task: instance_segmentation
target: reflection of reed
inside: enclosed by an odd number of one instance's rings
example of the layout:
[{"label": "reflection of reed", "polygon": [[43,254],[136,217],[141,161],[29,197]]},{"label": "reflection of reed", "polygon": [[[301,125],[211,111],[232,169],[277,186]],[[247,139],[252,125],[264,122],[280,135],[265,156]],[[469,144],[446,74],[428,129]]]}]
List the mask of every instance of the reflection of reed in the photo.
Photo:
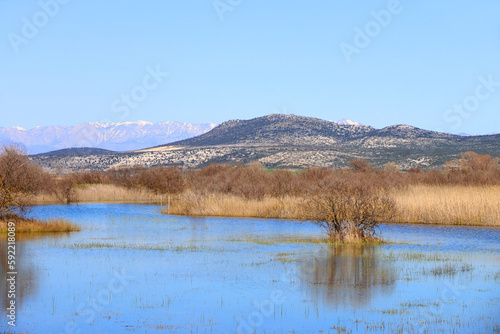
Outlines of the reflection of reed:
[{"label": "reflection of reed", "polygon": [[[15,270],[17,273],[16,278],[15,305],[19,315],[19,308],[22,305],[23,299],[29,295],[34,293],[36,289],[36,284],[34,270],[26,265],[26,256],[23,251],[24,243],[18,240],[15,246]],[[8,267],[8,244],[6,238],[0,238],[0,296],[2,296],[2,313],[6,313],[11,299],[8,297],[9,291],[7,283],[7,272],[11,271]]]},{"label": "reflection of reed", "polygon": [[336,306],[362,306],[367,305],[375,294],[388,294],[392,292],[395,280],[395,275],[390,265],[381,262],[372,246],[342,245],[344,246],[332,246],[325,255],[302,264],[300,268],[301,279],[314,301],[322,301],[326,304]]}]

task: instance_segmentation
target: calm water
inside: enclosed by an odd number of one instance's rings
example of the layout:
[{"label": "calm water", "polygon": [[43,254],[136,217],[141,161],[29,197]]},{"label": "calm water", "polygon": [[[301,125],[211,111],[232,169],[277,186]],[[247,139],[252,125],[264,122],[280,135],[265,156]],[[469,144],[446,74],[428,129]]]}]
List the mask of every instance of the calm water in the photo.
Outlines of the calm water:
[{"label": "calm water", "polygon": [[[18,288],[18,319],[14,332],[27,333],[293,333],[405,332],[424,333],[444,332],[483,333],[500,332],[500,229],[395,225],[381,226],[381,233],[390,244],[369,247],[338,247],[307,241],[321,236],[321,230],[313,224],[292,221],[224,218],[192,218],[161,215],[158,206],[86,204],[80,205],[34,207],[32,217],[64,217],[80,225],[84,231],[63,235],[25,239],[17,242]],[[2,284],[3,309],[5,314],[7,298],[5,288]],[[12,330],[3,319],[0,331]],[[5,257],[5,241],[0,254]],[[3,281],[7,274],[2,266]]]}]

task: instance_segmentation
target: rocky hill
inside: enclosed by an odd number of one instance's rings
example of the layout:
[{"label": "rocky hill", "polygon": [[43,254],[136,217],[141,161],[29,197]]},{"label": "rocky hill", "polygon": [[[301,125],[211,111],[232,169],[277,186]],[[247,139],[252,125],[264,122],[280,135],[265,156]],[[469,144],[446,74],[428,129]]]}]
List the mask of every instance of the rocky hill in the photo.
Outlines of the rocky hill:
[{"label": "rocky hill", "polygon": [[169,145],[184,146],[203,146],[226,145],[255,146],[314,146],[318,147],[329,146],[339,143],[355,140],[364,137],[375,129],[371,127],[362,125],[343,125],[336,122],[322,120],[315,118],[292,115],[273,114],[272,115],[256,118],[249,120],[233,120],[222,123],[211,131],[196,137],[172,143]]},{"label": "rocky hill", "polygon": [[476,136],[459,136],[425,130],[406,125],[395,125],[380,129],[358,124],[353,122],[344,124],[302,116],[274,114],[249,120],[233,120],[222,123],[210,131],[195,137],[133,152],[81,156],[71,155],[57,157],[46,155],[38,155],[32,159],[44,167],[70,170],[87,169],[104,169],[125,166],[139,165],[148,166],[174,164],[186,167],[197,167],[216,162],[240,162],[245,163],[256,161],[270,167],[293,168],[303,168],[309,166],[334,167],[344,167],[352,158],[365,158],[376,166],[382,166],[389,161],[395,161],[403,170],[417,165],[423,168],[440,167],[446,161],[458,158],[461,152],[472,150],[482,154],[500,156],[500,135]]}]

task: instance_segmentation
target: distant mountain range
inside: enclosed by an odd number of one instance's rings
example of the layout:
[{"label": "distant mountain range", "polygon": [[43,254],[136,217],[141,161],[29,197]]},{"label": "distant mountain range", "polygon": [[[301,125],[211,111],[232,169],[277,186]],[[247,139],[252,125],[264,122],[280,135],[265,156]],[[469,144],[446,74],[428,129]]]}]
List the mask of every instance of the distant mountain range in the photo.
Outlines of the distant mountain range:
[{"label": "distant mountain range", "polygon": [[[214,128],[218,124],[212,123],[184,123],[172,121],[153,123],[142,121],[131,122],[109,123],[90,122],[73,126],[45,126],[27,130],[20,127],[0,128],[0,144],[16,144],[26,149],[28,154],[39,154],[62,150],[57,154],[76,154],[76,150],[65,150],[70,149],[86,147],[86,151],[78,150],[79,154],[90,153],[89,148],[96,148],[105,149],[99,153],[104,153],[108,150],[120,152],[137,150],[197,136]],[[342,119],[333,123],[359,125],[359,123],[346,119]]]},{"label": "distant mountain range", "polygon": [[379,129],[353,122],[342,121],[334,122],[308,117],[280,114],[274,114],[247,120],[232,120],[222,123],[211,130],[197,136],[131,152],[118,153],[110,152],[91,152],[87,154],[81,150],[66,150],[57,153],[53,152],[32,157],[35,162],[48,169],[67,170],[96,169],[101,170],[118,167],[139,165],[150,166],[174,164],[186,167],[198,167],[213,163],[239,162],[244,163],[256,161],[270,167],[287,168],[302,168],[310,166],[329,167],[344,167],[352,158],[365,158],[378,168],[390,161],[394,161],[403,169],[416,166],[424,168],[441,167],[444,162],[459,157],[461,152],[474,151],[496,157],[500,157],[500,134],[481,136],[460,136],[420,129],[409,125],[394,125]]},{"label": "distant mountain range", "polygon": [[152,123],[143,121],[135,122],[105,123],[92,122],[71,126],[45,126],[27,130],[19,127],[5,128],[0,128],[0,144],[17,144],[26,149],[29,154],[36,154],[55,150],[78,147],[89,147],[105,149],[115,151],[129,151],[154,146],[203,134],[217,125],[212,123],[199,123],[193,124],[189,123],[171,122]]}]

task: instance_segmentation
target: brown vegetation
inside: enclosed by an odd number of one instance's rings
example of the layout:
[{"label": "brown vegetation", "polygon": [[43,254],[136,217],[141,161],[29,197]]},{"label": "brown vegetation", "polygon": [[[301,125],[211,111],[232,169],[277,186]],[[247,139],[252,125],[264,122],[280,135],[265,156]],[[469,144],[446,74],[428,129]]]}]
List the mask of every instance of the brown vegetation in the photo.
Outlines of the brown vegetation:
[{"label": "brown vegetation", "polygon": [[500,185],[473,186],[461,185],[415,185],[404,189],[398,189],[391,192],[390,196],[395,203],[397,211],[390,222],[403,223],[444,224],[451,225],[494,226],[500,227]]},{"label": "brown vegetation", "polygon": [[8,227],[8,222],[15,222],[15,233],[46,233],[65,232],[69,232],[80,231],[79,227],[67,221],[60,219],[56,219],[44,221],[32,219],[22,218],[15,216],[13,217],[1,217],[0,222],[0,234],[5,234],[9,232]]},{"label": "brown vegetation", "polygon": [[[317,168],[296,171],[282,170],[268,170],[256,162],[249,165],[218,164],[195,170],[185,170],[175,167],[157,167],[149,169],[139,167],[114,169],[103,172],[82,172],[56,176],[49,176],[28,164],[32,177],[28,188],[19,187],[28,183],[18,175],[2,174],[2,185],[13,184],[19,196],[19,204],[9,205],[20,212],[36,190],[36,203],[107,202],[156,203],[170,204],[166,212],[172,214],[275,218],[287,218],[314,221],[325,228],[329,237],[337,240],[373,238],[376,226],[381,222],[431,223],[500,226],[499,215],[500,159],[465,151],[459,159],[447,162],[442,170],[424,170],[419,167],[412,168],[404,172],[393,162],[388,162],[383,169],[375,169],[366,160],[352,159],[348,167],[340,170]],[[0,170],[12,170],[3,165],[16,159],[3,159],[0,164]],[[19,161],[16,165],[21,165],[27,160],[23,156],[13,154]],[[8,201],[7,191],[3,190],[2,197]]]},{"label": "brown vegetation", "polygon": [[306,201],[306,205],[302,219],[314,221],[324,229],[330,240],[341,242],[347,241],[351,242],[371,240],[375,239],[376,231],[375,229],[380,222],[389,220],[395,209],[394,202],[387,195],[384,189],[378,189],[369,184],[358,181],[353,182],[345,179],[339,180],[328,180],[321,185],[322,191],[315,194]]},{"label": "brown vegetation", "polygon": [[0,233],[6,233],[9,231],[8,226],[8,222],[15,222],[15,233],[33,233],[62,232],[79,231],[78,227],[66,221],[60,220],[42,221],[31,219],[23,218],[30,204],[35,193],[53,191],[50,187],[51,181],[51,177],[31,162],[22,150],[14,146],[4,146],[0,154]]},{"label": "brown vegetation", "polygon": [[176,215],[205,216],[243,217],[266,218],[289,219],[296,219],[302,215],[303,209],[302,205],[304,201],[300,198],[287,196],[279,198],[270,196],[266,196],[261,199],[247,199],[237,196],[229,194],[197,194],[192,191],[187,191],[171,199],[171,206],[165,209],[164,213]]},{"label": "brown vegetation", "polygon": [[[93,203],[97,202],[104,203],[127,203],[150,204],[165,204],[168,198],[166,195],[158,194],[144,188],[129,188],[122,186],[111,184],[74,184],[73,191],[72,202],[87,203]],[[67,201],[54,193],[40,193],[32,198],[32,204],[54,204],[67,203]]]},{"label": "brown vegetation", "polygon": [[21,215],[25,213],[31,197],[37,192],[42,191],[46,183],[48,176],[38,167],[31,163],[22,150],[14,146],[4,146],[0,154],[0,216],[11,215]]},{"label": "brown vegetation", "polygon": [[[500,186],[423,185],[413,185],[405,188],[389,190],[387,194],[394,203],[394,212],[387,219],[383,219],[379,222],[390,223],[440,224],[451,225],[488,226],[500,226]],[[271,197],[265,197],[261,200],[249,200],[233,195],[212,194],[207,196],[187,192],[172,198],[170,209],[163,212],[178,215],[209,216],[246,217],[289,219],[301,219],[304,215],[305,208],[304,203],[308,200],[301,197],[286,197],[282,199]]]}]

